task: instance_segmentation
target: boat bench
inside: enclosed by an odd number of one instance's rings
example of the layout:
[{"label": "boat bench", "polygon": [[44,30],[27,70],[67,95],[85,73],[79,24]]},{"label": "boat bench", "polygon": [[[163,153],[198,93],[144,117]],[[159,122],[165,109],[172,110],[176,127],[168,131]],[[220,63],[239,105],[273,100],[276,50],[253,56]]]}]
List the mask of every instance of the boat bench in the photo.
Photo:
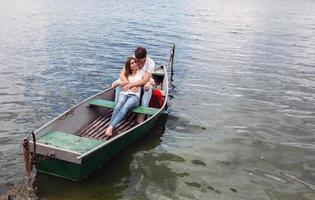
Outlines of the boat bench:
[{"label": "boat bench", "polygon": [[165,91],[164,90],[160,90],[161,93],[164,98],[165,96]]},{"label": "boat bench", "polygon": [[164,75],[164,70],[162,69],[157,69],[159,70],[155,70],[152,74],[152,75],[159,76],[164,76],[165,74]]},{"label": "boat bench", "polygon": [[[116,104],[114,101],[107,100],[103,99],[93,99],[88,102],[88,104],[94,106],[98,106],[107,108],[111,108],[114,109]],[[135,113],[150,115],[154,115],[155,113],[159,112],[159,109],[155,108],[148,107],[142,106],[138,106],[134,108],[131,111]]]},{"label": "boat bench", "polygon": [[82,154],[85,153],[103,143],[102,142],[102,141],[90,138],[81,137],[76,135],[66,133],[59,131],[51,131],[37,139],[37,143],[39,143],[47,145],[66,150]]}]

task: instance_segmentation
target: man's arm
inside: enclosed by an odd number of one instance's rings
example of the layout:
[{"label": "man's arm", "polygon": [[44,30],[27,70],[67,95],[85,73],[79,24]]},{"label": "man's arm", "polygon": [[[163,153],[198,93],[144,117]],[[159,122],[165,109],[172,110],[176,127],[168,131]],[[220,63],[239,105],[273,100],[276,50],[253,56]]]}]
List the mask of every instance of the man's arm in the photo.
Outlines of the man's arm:
[{"label": "man's arm", "polygon": [[119,76],[122,82],[128,82],[128,80],[125,74],[125,66],[121,71]]},{"label": "man's arm", "polygon": [[152,73],[150,73],[146,72],[141,80],[137,81],[133,83],[130,83],[124,86],[123,89],[124,91],[128,91],[127,90],[133,87],[139,87],[145,85],[150,79],[152,75]]}]

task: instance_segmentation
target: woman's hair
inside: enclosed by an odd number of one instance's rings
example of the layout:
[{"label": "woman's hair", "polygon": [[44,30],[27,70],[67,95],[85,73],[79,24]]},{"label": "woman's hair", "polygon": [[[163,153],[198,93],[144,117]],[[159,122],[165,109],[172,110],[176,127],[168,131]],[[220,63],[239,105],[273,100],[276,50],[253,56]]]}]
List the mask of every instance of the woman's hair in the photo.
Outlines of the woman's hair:
[{"label": "woman's hair", "polygon": [[136,59],[133,57],[128,57],[125,63],[125,76],[128,78],[130,74],[132,74],[130,63],[133,59],[136,63]]}]

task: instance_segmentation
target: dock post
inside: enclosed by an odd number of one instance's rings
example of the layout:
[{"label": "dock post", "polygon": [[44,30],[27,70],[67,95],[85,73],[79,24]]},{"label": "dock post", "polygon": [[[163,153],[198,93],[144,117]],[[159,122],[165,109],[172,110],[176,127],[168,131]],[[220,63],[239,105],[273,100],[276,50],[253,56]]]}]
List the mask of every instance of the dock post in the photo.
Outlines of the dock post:
[{"label": "dock post", "polygon": [[24,138],[23,143],[24,161],[26,177],[26,183],[28,199],[30,200],[32,196],[33,192],[32,181],[32,177],[31,173],[32,169],[32,163],[30,157],[29,141],[28,138]]}]

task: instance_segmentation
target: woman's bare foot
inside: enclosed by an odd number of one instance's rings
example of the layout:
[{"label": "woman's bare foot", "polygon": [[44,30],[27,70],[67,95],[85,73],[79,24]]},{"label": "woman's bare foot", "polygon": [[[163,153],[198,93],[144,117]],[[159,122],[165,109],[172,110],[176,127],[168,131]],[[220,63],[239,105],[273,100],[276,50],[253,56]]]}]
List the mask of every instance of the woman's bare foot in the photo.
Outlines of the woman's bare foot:
[{"label": "woman's bare foot", "polygon": [[109,137],[111,137],[113,132],[113,128],[114,127],[110,126],[106,129],[105,135]]},{"label": "woman's bare foot", "polygon": [[136,119],[136,121],[138,124],[142,123],[145,119],[145,115],[143,114],[139,114]]}]

